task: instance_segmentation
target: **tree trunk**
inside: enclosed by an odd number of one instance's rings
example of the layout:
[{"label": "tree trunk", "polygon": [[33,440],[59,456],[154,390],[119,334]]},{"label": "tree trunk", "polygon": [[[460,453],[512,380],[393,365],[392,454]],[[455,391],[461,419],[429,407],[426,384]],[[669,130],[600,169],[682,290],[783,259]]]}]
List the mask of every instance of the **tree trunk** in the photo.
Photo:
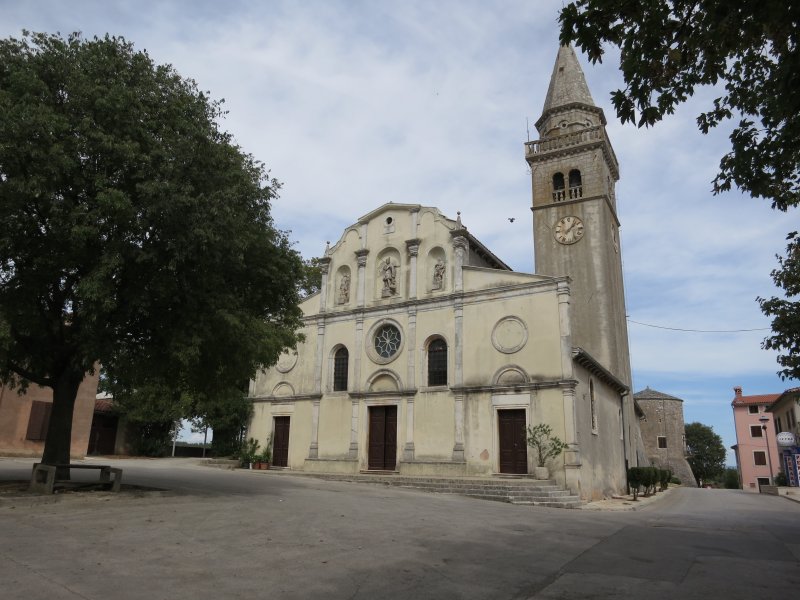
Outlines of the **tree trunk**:
[{"label": "tree trunk", "polygon": [[[74,407],[79,386],[84,377],[84,373],[75,373],[66,368],[54,381],[53,390],[53,404],[42,459],[42,463],[50,465],[65,464],[70,463],[71,438]],[[69,479],[69,469],[59,469],[56,475],[58,479]]]}]

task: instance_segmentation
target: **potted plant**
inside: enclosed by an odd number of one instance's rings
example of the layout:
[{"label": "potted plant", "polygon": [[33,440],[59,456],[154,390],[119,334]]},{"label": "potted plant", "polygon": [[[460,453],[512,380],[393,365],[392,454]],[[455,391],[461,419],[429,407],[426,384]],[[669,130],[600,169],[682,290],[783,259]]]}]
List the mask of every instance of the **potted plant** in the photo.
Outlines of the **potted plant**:
[{"label": "potted plant", "polygon": [[268,440],[262,452],[254,456],[255,468],[259,470],[266,470],[270,468],[272,456],[272,433],[270,433]]},{"label": "potted plant", "polygon": [[565,442],[552,435],[552,429],[549,424],[541,423],[536,425],[527,427],[526,432],[526,439],[528,446],[536,450],[537,461],[538,465],[535,469],[534,475],[536,479],[544,480],[549,479],[549,471],[546,465],[546,461],[550,458],[554,458],[560,455],[568,446]]},{"label": "potted plant", "polygon": [[271,450],[267,447],[259,454],[255,456],[255,468],[259,470],[266,470],[270,468],[272,455]]},{"label": "potted plant", "polygon": [[253,438],[248,438],[242,445],[239,456],[242,468],[252,469],[259,446],[258,441]]}]

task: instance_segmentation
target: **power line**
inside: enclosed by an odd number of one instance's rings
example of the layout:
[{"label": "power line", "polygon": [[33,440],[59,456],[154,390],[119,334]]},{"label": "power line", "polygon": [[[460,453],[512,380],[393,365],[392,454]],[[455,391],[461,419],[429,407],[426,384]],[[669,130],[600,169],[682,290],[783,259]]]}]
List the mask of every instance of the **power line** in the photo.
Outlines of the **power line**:
[{"label": "power line", "polygon": [[640,322],[629,318],[627,318],[628,322],[648,327],[674,331],[704,333],[736,333],[743,332],[764,331],[768,331],[772,328],[732,329],[734,330],[709,330],[693,329],[670,327]]}]

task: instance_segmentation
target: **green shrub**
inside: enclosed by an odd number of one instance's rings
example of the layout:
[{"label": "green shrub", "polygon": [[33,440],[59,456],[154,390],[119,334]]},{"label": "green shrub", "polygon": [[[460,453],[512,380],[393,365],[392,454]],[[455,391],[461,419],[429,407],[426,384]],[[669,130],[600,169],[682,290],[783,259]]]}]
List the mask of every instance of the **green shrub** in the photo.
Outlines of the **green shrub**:
[{"label": "green shrub", "polygon": [[652,487],[653,489],[658,480],[658,476],[655,467],[641,467],[642,472],[642,476],[641,481],[645,496],[650,496]]},{"label": "green shrub", "polygon": [[528,426],[526,430],[526,440],[528,445],[536,451],[537,463],[539,467],[544,467],[547,459],[559,456],[563,451],[567,449],[568,445],[558,437],[552,435],[552,429],[548,424],[541,423],[534,426]]},{"label": "green shrub", "polygon": [[670,483],[676,485],[681,485],[681,480],[677,477],[673,475],[670,479]]},{"label": "green shrub", "polygon": [[725,469],[723,477],[723,482],[725,489],[740,489],[738,469],[731,467]]},{"label": "green shrub", "polygon": [[667,469],[658,469],[659,476],[659,480],[660,486],[661,491],[665,491],[668,487],[671,479],[672,478],[672,474],[671,470]]},{"label": "green shrub", "polygon": [[257,454],[259,445],[257,440],[252,437],[242,444],[239,457],[244,467],[245,462],[246,464],[253,463]]},{"label": "green shrub", "polygon": [[785,473],[784,472],[780,472],[774,477],[774,482],[776,486],[788,486],[788,479]]},{"label": "green shrub", "polygon": [[636,501],[639,489],[642,484],[642,469],[639,467],[630,467],[627,474],[628,478],[628,483],[633,493],[634,499]]}]

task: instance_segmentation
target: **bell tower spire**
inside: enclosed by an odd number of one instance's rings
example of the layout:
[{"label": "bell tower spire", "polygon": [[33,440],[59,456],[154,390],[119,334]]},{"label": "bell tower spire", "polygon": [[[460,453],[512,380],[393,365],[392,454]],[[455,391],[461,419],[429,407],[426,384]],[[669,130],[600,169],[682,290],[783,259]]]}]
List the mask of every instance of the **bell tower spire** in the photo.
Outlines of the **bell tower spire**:
[{"label": "bell tower spire", "polygon": [[542,112],[543,117],[557,108],[571,104],[581,104],[592,107],[596,107],[572,46],[564,45],[559,48]]},{"label": "bell tower spire", "polygon": [[576,55],[571,46],[561,46],[558,51],[541,116],[535,123],[540,139],[525,144],[527,161],[532,173],[532,204],[534,233],[535,269],[538,274],[570,277],[573,345],[583,348],[628,386],[631,382],[622,270],[618,232],[620,224],[616,212],[615,184],[619,177],[618,163],[605,129],[606,120],[602,109],[595,105]]}]

